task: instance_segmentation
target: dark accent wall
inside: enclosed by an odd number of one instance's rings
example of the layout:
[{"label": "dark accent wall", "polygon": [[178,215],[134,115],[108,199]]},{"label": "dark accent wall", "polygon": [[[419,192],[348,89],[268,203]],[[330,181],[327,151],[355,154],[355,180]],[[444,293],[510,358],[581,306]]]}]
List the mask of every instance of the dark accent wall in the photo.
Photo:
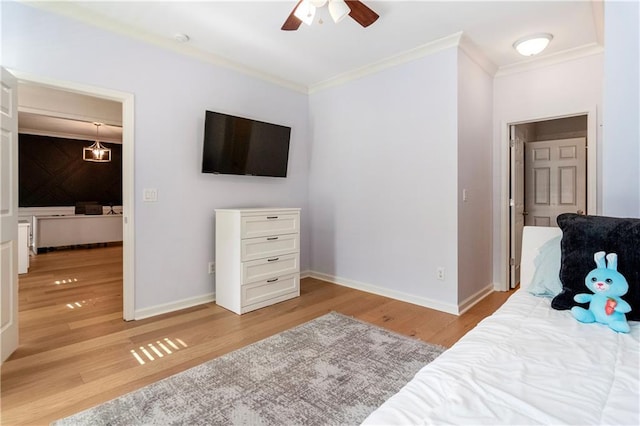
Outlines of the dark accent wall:
[{"label": "dark accent wall", "polygon": [[107,163],[86,162],[82,158],[82,148],[92,145],[93,141],[83,141],[35,135],[19,134],[19,207],[74,206],[77,201],[96,201],[104,205],[122,205],[122,146],[118,144],[102,144],[111,149],[112,161]]}]

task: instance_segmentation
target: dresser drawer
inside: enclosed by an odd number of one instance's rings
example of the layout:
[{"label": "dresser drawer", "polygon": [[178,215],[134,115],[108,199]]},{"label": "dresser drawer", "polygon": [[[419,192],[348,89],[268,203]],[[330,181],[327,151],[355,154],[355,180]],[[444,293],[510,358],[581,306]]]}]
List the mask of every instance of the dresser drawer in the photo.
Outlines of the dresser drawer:
[{"label": "dresser drawer", "polygon": [[299,234],[282,235],[266,237],[246,239],[242,240],[241,245],[241,261],[247,261],[254,260],[262,258],[278,256],[280,255],[299,252]]},{"label": "dresser drawer", "polygon": [[241,238],[252,238],[270,236],[282,234],[293,234],[299,232],[299,214],[279,214],[275,211],[273,214],[255,215],[249,215],[241,217]]},{"label": "dresser drawer", "polygon": [[272,257],[242,263],[242,284],[245,284],[299,272],[299,255],[297,254],[291,254]]},{"label": "dresser drawer", "polygon": [[[243,313],[261,306],[265,306],[271,303],[270,301],[274,302],[285,300],[299,295],[299,275],[296,274],[288,276],[266,280],[242,286],[241,303]],[[260,302],[270,302],[265,304]]]}]

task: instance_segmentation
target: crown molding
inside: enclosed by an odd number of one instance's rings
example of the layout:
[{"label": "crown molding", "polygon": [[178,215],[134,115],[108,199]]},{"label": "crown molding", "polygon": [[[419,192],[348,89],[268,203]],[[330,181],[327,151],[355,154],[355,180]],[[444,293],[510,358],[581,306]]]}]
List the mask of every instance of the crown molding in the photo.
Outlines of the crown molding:
[{"label": "crown molding", "polygon": [[447,36],[382,60],[357,69],[339,75],[330,79],[314,84],[309,87],[309,94],[311,94],[328,88],[345,84],[353,80],[390,68],[454,47],[460,48],[471,59],[490,75],[494,76],[498,68],[471,40],[465,33],[461,31]]},{"label": "crown molding", "polygon": [[115,33],[132,38],[181,54],[224,68],[233,70],[251,77],[257,78],[304,94],[308,94],[308,88],[304,85],[298,84],[227,59],[217,55],[200,50],[186,44],[177,43],[175,40],[136,31],[127,26],[111,20],[102,18],[71,2],[59,1],[19,0],[23,3],[42,10],[60,15]]},{"label": "crown molding", "polygon": [[[383,71],[456,46],[461,50],[479,66],[493,77],[499,77],[533,70],[592,55],[604,53],[603,43],[594,43],[541,57],[532,58],[513,64],[497,67],[468,36],[461,31],[359,68],[340,74],[328,79],[308,86],[291,81],[198,49],[186,44],[178,43],[172,39],[135,31],[127,26],[111,20],[101,18],[72,2],[56,1],[18,0],[23,3],[45,11],[57,14],[115,33],[132,38],[223,68],[228,69],[304,94],[312,94],[322,90],[341,85],[360,78]],[[602,0],[594,0],[594,12],[602,12]],[[603,31],[598,30],[598,39]]]},{"label": "crown molding", "polygon": [[467,35],[463,33],[460,39],[459,47],[462,51],[466,53],[468,57],[472,59],[475,63],[488,73],[489,75],[494,76],[498,70],[498,66],[489,59],[484,53]]},{"label": "crown molding", "polygon": [[409,62],[446,49],[459,46],[463,32],[459,32],[448,36],[444,37],[401,53],[345,73],[340,74],[332,78],[313,84],[309,88],[309,94],[332,87],[341,85],[354,80]]},{"label": "crown molding", "polygon": [[495,77],[500,77],[508,75],[530,71],[558,64],[565,62],[603,53],[605,47],[595,42],[586,45],[571,49],[566,50],[538,58],[526,60],[515,64],[499,67]]}]

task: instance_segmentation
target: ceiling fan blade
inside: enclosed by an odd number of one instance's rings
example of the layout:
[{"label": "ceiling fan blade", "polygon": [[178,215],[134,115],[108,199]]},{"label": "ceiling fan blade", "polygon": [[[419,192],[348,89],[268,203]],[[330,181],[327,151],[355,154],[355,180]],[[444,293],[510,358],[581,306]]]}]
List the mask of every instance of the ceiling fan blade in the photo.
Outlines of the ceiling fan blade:
[{"label": "ceiling fan blade", "polygon": [[348,14],[352,18],[362,26],[367,27],[376,21],[379,17],[379,15],[360,1],[358,0],[345,0],[345,1],[352,11]]},{"label": "ceiling fan blade", "polygon": [[292,10],[281,28],[281,30],[288,31],[292,31],[297,30],[300,26],[302,22],[302,21],[295,16],[294,13],[297,8],[303,0],[299,0],[298,2]]}]

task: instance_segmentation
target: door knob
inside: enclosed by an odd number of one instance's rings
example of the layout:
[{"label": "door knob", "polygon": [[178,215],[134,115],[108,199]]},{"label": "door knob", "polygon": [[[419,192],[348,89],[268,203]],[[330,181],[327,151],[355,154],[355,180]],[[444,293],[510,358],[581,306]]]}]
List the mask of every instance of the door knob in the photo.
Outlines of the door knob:
[{"label": "door knob", "polygon": [[577,214],[581,215],[585,215],[585,212],[583,210],[579,210],[578,209]]}]

